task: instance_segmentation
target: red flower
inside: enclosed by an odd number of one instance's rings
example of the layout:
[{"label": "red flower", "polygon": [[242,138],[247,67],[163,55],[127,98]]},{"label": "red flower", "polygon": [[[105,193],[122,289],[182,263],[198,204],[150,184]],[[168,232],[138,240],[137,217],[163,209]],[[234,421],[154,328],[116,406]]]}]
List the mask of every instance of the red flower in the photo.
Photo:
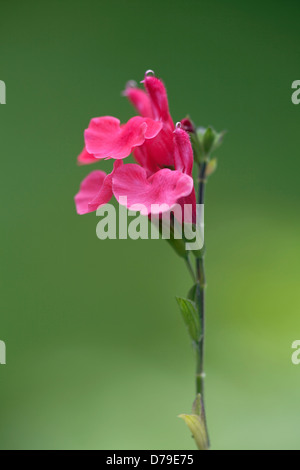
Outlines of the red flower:
[{"label": "red flower", "polygon": [[[181,128],[180,124],[175,127],[169,111],[167,95],[164,83],[149,72],[146,73],[144,81],[145,91],[138,88],[129,82],[124,93],[140,114],[132,118],[125,124],[121,125],[119,120],[109,116],[92,119],[88,128],[85,132],[85,148],[78,158],[79,164],[89,164],[101,159],[116,159],[112,173],[108,175],[101,171],[94,171],[84,180],[76,197],[75,201],[78,213],[82,214],[94,211],[100,206],[107,203],[113,194],[122,205],[125,196],[128,207],[141,205],[141,214],[148,215],[153,212],[151,205],[168,205],[170,208],[176,204],[192,204],[194,220],[196,200],[192,176],[193,160],[193,153],[188,134]],[[123,164],[123,160],[133,152],[137,164]]]}]

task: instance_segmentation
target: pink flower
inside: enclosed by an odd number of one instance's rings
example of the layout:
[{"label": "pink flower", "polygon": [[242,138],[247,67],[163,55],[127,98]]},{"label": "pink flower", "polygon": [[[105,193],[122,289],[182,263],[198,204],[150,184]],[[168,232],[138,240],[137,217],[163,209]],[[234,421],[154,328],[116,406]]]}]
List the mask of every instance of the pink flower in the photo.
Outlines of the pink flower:
[{"label": "pink flower", "polygon": [[142,145],[148,139],[154,139],[162,128],[162,123],[146,117],[145,118],[138,116],[131,118],[125,125],[120,125],[120,121],[114,117],[106,116],[92,119],[88,128],[85,132],[86,149],[88,153],[94,155],[95,158],[102,159],[112,158],[115,159],[122,159],[128,156],[134,148]]},{"label": "pink flower", "polygon": [[96,211],[99,206],[106,204],[110,201],[113,195],[112,188],[112,181],[113,175],[115,171],[122,162],[115,161],[113,172],[107,175],[105,172],[99,170],[95,170],[86,177],[81,184],[79,193],[75,197],[75,202],[78,214],[82,215],[89,212]]},{"label": "pink flower", "polygon": [[[196,200],[192,175],[193,163],[193,153],[188,133],[181,128],[180,124],[175,127],[169,111],[167,95],[165,87],[161,80],[147,72],[144,81],[145,91],[138,88],[129,82],[124,93],[140,114],[132,118],[125,124],[121,125],[119,119],[109,116],[92,119],[88,128],[84,133],[85,141],[85,147],[78,159],[79,164],[90,164],[102,159],[115,159],[113,172],[108,175],[101,171],[94,171],[84,180],[76,197],[75,201],[78,213],[82,214],[97,210],[98,207],[109,202],[113,194],[122,205],[125,197],[127,207],[135,206],[135,210],[141,204],[141,213],[146,216],[154,212],[151,206],[166,204],[171,207],[177,204],[191,204],[193,209],[193,219],[194,221]],[[124,164],[123,160],[132,153],[137,164]]]}]

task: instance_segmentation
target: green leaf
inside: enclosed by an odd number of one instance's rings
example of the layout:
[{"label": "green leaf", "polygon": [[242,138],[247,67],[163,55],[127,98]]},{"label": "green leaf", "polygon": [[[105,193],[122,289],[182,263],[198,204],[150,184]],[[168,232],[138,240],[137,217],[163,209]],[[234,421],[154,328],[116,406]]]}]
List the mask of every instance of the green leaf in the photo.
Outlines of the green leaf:
[{"label": "green leaf", "polygon": [[197,289],[197,283],[192,286],[192,287],[189,291],[187,297],[190,300],[194,302],[196,301]]},{"label": "green leaf", "polygon": [[203,141],[206,130],[206,128],[202,127],[198,127],[196,132],[200,143],[203,145]]},{"label": "green leaf", "polygon": [[[188,254],[186,248],[186,243],[184,238],[182,235],[177,237],[175,235],[174,228],[171,224],[170,230],[169,237],[165,238],[163,236],[163,222],[164,221],[160,220],[155,225],[158,230],[161,237],[169,243],[169,244],[179,256],[185,259],[186,259]],[[149,221],[150,226],[151,225],[152,221]]]},{"label": "green leaf", "polygon": [[192,414],[182,414],[178,416],[183,419],[188,426],[191,432],[199,450],[209,450],[209,440],[207,434],[205,421],[205,417],[203,405],[202,397],[200,393],[198,393],[194,402],[192,410]]},{"label": "green leaf", "polygon": [[189,428],[195,440],[197,446],[199,450],[208,450],[209,448],[208,440],[205,428],[205,424],[201,417],[197,415],[191,414],[182,414],[178,417],[183,419]]},{"label": "green leaf", "polygon": [[183,318],[191,338],[194,342],[198,342],[201,337],[201,328],[198,314],[195,302],[191,300],[183,298],[176,297],[177,302],[181,311]]},{"label": "green leaf", "polygon": [[215,131],[210,127],[208,127],[203,137],[203,145],[205,154],[208,155],[210,154],[213,147],[215,141],[216,135]]},{"label": "green leaf", "polygon": [[212,128],[213,127],[209,127],[207,128],[197,128],[197,137],[199,142],[200,142],[203,152],[205,158],[209,158],[210,155],[222,144],[225,133],[226,135],[226,130],[219,133]]},{"label": "green leaf", "polygon": [[202,149],[202,146],[197,136],[198,135],[194,133],[190,133],[190,138],[193,151],[194,159],[198,164],[202,161],[203,157],[204,157]]},{"label": "green leaf", "polygon": [[180,240],[172,238],[166,240],[171,246],[174,250],[181,258],[185,258],[186,260],[187,254],[184,240]]}]

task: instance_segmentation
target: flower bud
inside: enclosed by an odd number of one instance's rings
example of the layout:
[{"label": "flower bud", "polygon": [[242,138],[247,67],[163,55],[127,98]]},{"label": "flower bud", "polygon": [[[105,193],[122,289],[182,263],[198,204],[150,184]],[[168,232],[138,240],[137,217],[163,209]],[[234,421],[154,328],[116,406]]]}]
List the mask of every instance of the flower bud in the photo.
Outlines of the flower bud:
[{"label": "flower bud", "polygon": [[190,133],[195,133],[196,131],[195,125],[194,124],[191,120],[191,119],[187,117],[187,118],[182,119],[181,122],[182,129]]}]

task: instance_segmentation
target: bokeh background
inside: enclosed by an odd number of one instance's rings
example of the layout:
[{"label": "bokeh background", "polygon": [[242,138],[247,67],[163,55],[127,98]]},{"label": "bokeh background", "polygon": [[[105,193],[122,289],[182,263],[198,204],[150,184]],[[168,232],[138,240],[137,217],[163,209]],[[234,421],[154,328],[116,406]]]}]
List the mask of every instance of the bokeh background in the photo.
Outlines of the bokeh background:
[{"label": "bokeh background", "polygon": [[[76,216],[73,199],[80,182],[92,168],[76,166],[76,157],[83,145],[83,131],[92,116],[111,114],[125,121],[135,113],[120,93],[128,79],[142,80],[145,69],[152,68],[167,84],[172,115],[177,122],[189,112],[196,124],[229,130],[222,148],[218,151],[219,168],[208,184],[206,205],[207,281],[207,341],[206,345],[207,411],[213,449],[300,449],[300,366],[291,365],[292,341],[300,339],[299,212],[299,136],[300,108],[291,103],[291,83],[300,77],[299,19],[300,5],[296,0],[241,2],[237,0],[222,1],[134,0],[71,0],[45,2],[2,0],[0,6],[0,78],[7,84],[7,106],[0,106],[1,196],[1,304],[0,337],[7,345],[7,366],[0,366],[0,449],[194,449],[193,439],[178,414],[190,411],[194,395],[194,365],[191,347],[174,296],[185,295],[191,284],[184,266],[165,241],[99,241],[96,234],[96,215]],[[103,162],[102,168],[109,169],[112,162]]]}]

